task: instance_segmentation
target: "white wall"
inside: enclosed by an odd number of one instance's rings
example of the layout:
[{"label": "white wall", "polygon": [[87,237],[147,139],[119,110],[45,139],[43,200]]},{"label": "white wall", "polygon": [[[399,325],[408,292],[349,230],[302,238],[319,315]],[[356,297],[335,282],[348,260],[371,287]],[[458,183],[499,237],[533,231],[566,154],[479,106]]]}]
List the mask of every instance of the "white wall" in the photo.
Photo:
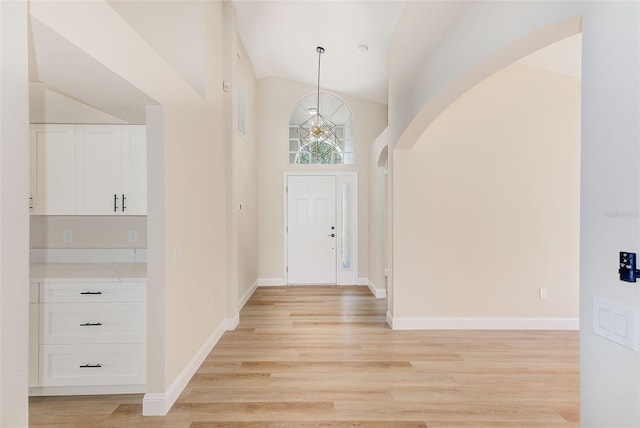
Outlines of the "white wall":
[{"label": "white wall", "polygon": [[285,277],[284,266],[284,176],[285,172],[358,171],[359,219],[359,278],[366,278],[368,274],[368,168],[369,146],[386,126],[386,106],[350,97],[342,97],[352,110],[355,124],[355,165],[310,165],[288,165],[288,126],[292,109],[301,98],[316,91],[311,86],[277,78],[263,78],[258,81],[258,90],[257,127],[260,131],[257,138],[258,150],[258,204],[259,208],[258,275],[261,280],[282,282]]},{"label": "white wall", "polygon": [[[640,425],[640,385],[640,359],[638,353],[612,343],[592,333],[592,299],[596,296],[614,302],[627,304],[637,311],[640,307],[640,290],[617,279],[617,251],[639,248],[639,220],[634,214],[620,217],[606,214],[616,210],[632,214],[638,210],[640,203],[638,191],[638,143],[640,139],[638,124],[640,91],[638,77],[640,73],[639,57],[640,5],[633,2],[478,2],[466,6],[463,15],[440,40],[437,52],[425,53],[422,68],[415,73],[413,79],[398,80],[392,75],[390,81],[390,124],[394,123],[399,146],[406,148],[413,146],[425,129],[446,106],[471,87],[505,65],[543,46],[579,30],[575,25],[555,25],[576,15],[583,32],[583,67],[581,121],[580,301],[581,353],[581,425],[585,427],[634,427]],[[404,287],[408,294],[416,285],[399,283],[392,277],[394,293]],[[407,42],[402,36],[405,21],[401,20],[394,44]],[[419,13],[419,3],[408,3],[407,13]],[[414,52],[420,52],[420,40],[409,40],[415,44]],[[394,242],[394,249],[404,243]]]},{"label": "white wall", "polygon": [[28,285],[29,281],[28,264],[28,210],[27,197],[29,190],[28,69],[27,28],[28,23],[27,6],[25,1],[0,2],[0,224],[0,426],[8,428],[26,428],[28,424],[27,372],[28,352]]},{"label": "white wall", "polygon": [[374,290],[377,296],[382,297],[386,294],[386,281],[385,270],[387,266],[387,221],[386,211],[388,207],[387,198],[387,174],[388,146],[381,148],[376,144],[371,144],[369,152],[369,205],[368,209],[369,217],[368,242],[369,246],[368,251],[368,275],[370,287]]},{"label": "white wall", "polygon": [[[257,223],[257,174],[256,115],[257,81],[251,64],[237,32],[236,13],[233,3],[225,2],[225,71],[224,80],[228,83],[230,90],[225,93],[227,157],[226,161],[227,197],[227,223],[226,230],[227,250],[226,279],[226,307],[228,328],[233,328],[239,319],[239,311],[257,284],[257,244],[258,240]],[[244,95],[246,109],[244,137],[238,131],[238,103],[241,89]]]},{"label": "white wall", "polygon": [[29,117],[30,123],[63,123],[86,124],[123,124],[130,123],[121,119],[103,112],[92,107],[57,92],[43,83],[29,83]]},{"label": "white wall", "polygon": [[[485,317],[505,317],[502,328],[520,328],[509,318],[520,318],[531,322],[530,327],[544,328],[550,317],[557,320],[549,327],[560,328],[578,324],[579,174],[580,80],[574,78],[516,63],[486,80],[459,99],[437,118],[410,151],[396,151],[394,184],[395,294],[394,328],[402,321],[424,327],[460,326],[458,318],[471,318],[479,328]],[[549,300],[539,300],[540,287],[549,288]]]},{"label": "white wall", "polygon": [[[242,88],[245,95],[246,109],[246,133],[242,137],[237,131],[237,126],[233,126],[231,131],[235,134],[233,141],[235,148],[237,175],[237,195],[236,204],[231,207],[236,213],[238,220],[238,299],[247,298],[247,294],[256,283],[258,276],[258,238],[257,157],[257,81],[247,54],[238,38],[238,51],[241,57],[235,56],[238,64],[237,76],[233,83],[237,95],[239,84]],[[237,114],[237,109],[234,108],[234,118]]]},{"label": "white wall", "polygon": [[200,1],[153,1],[153,19],[149,19],[150,11],[147,5],[140,1],[113,1],[109,4],[122,16],[167,63],[171,65],[190,86],[201,96],[205,97],[205,82],[206,72],[203,52],[205,48],[205,24],[202,19],[204,3]]},{"label": "white wall", "polygon": [[164,352],[165,363],[164,386],[168,389],[194,357],[209,341],[224,321],[225,243],[221,238],[225,232],[225,206],[223,202],[225,193],[224,158],[225,145],[222,133],[224,114],[220,96],[219,102],[200,106],[164,105],[165,192],[164,221],[165,253],[162,261],[165,271],[165,309],[163,321],[166,329]]},{"label": "white wall", "polygon": [[640,289],[636,286],[620,282],[617,275],[618,251],[640,251],[640,220],[637,215],[617,217],[607,215],[610,211],[639,212],[640,197],[638,160],[640,156],[640,129],[638,125],[640,116],[640,38],[640,4],[636,2],[620,3],[594,2],[585,11],[583,22],[583,53],[581,223],[581,338],[581,423],[583,427],[619,426],[630,427],[640,426],[640,354],[592,334],[592,301],[594,297],[631,306],[636,311],[640,310]]},{"label": "white wall", "polygon": [[[162,213],[156,212],[164,222],[159,232],[150,226],[155,212],[149,211],[150,233],[162,234],[162,245],[158,247],[149,245],[149,266],[160,263],[164,272],[164,296],[153,296],[157,303],[164,303],[163,311],[156,309],[158,318],[149,320],[152,327],[150,334],[164,334],[159,353],[164,360],[154,368],[163,372],[150,373],[155,379],[150,397],[156,399],[159,393],[166,406],[170,406],[199,364],[224,331],[225,305],[225,240],[226,206],[224,202],[226,183],[225,174],[224,105],[221,84],[222,79],[223,33],[223,5],[219,2],[205,3],[202,17],[205,28],[206,97],[202,102],[184,103],[165,103],[162,108],[162,124],[163,152],[160,157],[164,161],[163,193],[155,196],[162,200]],[[161,189],[153,189],[154,181],[150,181],[150,193]],[[158,408],[151,406],[147,409],[154,413]],[[150,244],[158,237],[149,235]],[[150,358],[159,354],[151,350]]]}]

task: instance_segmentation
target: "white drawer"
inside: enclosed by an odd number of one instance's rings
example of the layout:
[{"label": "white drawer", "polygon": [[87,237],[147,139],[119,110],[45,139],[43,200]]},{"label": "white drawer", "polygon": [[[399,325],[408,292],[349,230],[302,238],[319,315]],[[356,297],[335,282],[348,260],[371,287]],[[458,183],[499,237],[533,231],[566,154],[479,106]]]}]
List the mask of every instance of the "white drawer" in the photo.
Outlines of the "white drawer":
[{"label": "white drawer", "polygon": [[63,303],[106,302],[144,302],[146,299],[146,290],[144,282],[131,282],[127,283],[111,282],[92,282],[56,283],[44,283],[40,284],[40,303],[56,302]]},{"label": "white drawer", "polygon": [[40,321],[41,319],[40,344],[89,344],[112,343],[146,343],[146,309],[144,303],[48,303],[41,305]]},{"label": "white drawer", "polygon": [[72,386],[95,385],[129,385],[146,383],[146,346],[142,344],[129,344],[113,345],[40,345],[40,386]]}]

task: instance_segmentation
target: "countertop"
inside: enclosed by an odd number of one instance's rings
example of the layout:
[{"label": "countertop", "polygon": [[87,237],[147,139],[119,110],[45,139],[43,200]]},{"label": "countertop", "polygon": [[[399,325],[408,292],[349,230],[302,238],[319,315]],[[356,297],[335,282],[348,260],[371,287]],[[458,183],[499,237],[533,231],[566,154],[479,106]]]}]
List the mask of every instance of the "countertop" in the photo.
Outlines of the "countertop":
[{"label": "countertop", "polygon": [[146,263],[43,263],[43,264],[30,264],[30,282],[40,282],[44,281],[49,282],[107,281],[124,282],[137,282],[146,281],[147,273],[147,267]]}]

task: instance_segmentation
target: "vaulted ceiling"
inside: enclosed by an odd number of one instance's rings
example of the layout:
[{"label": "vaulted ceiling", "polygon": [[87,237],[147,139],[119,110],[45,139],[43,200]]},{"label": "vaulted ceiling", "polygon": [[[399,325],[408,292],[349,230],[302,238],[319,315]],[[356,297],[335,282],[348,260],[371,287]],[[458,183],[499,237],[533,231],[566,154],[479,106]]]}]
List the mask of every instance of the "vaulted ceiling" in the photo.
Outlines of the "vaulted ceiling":
[{"label": "vaulted ceiling", "polygon": [[321,87],[331,91],[385,104],[387,99],[388,63],[389,44],[405,5],[404,1],[258,1],[234,0],[238,21],[238,32],[258,77],[276,76],[305,83],[316,84],[318,63],[317,46],[322,46],[327,51],[322,55],[321,72]]},{"label": "vaulted ceiling", "polygon": [[[372,0],[346,1],[278,1],[232,0],[237,12],[238,32],[257,77],[275,76],[316,86],[318,58],[315,46],[323,46],[326,50],[322,56],[321,89],[386,104],[388,91],[388,57],[391,39],[404,9],[405,1],[395,0],[380,1]],[[106,67],[77,46],[32,16],[30,34],[30,79],[41,90],[52,91],[127,121],[143,123],[145,106],[160,102]],[[201,19],[203,3],[195,1],[113,1],[107,2],[122,22],[135,30],[142,40],[197,94],[204,94],[204,24]],[[432,13],[420,18],[423,24],[415,37],[428,38],[434,47],[449,24],[463,11],[462,2],[433,2],[428,5]],[[552,53],[540,54],[527,59],[528,64],[563,71],[580,69],[579,60],[566,52],[577,50],[575,43],[555,47]],[[413,61],[425,55],[414,55],[411,46],[399,46],[404,61],[409,69]]]}]

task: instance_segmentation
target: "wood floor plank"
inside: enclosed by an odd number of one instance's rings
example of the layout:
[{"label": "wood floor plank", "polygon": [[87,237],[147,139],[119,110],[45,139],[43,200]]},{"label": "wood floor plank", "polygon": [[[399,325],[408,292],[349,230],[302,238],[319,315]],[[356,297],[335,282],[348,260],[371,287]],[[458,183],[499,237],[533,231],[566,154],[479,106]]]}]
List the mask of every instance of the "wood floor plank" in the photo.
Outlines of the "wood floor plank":
[{"label": "wood floor plank", "polygon": [[190,428],[428,428],[424,422],[416,421],[404,421],[398,422],[382,421],[322,421],[316,422],[302,421],[280,422],[259,421],[255,422],[221,422],[217,423],[203,422],[194,422]]},{"label": "wood floor plank", "polygon": [[78,397],[32,397],[30,401],[31,427],[100,428],[257,428],[364,428],[485,428],[579,428],[579,356],[578,333],[571,331],[393,331],[385,324],[386,300],[373,298],[366,287],[347,286],[259,287],[242,310],[238,328],[224,335],[193,377],[166,417],[142,417],[142,395]]}]

